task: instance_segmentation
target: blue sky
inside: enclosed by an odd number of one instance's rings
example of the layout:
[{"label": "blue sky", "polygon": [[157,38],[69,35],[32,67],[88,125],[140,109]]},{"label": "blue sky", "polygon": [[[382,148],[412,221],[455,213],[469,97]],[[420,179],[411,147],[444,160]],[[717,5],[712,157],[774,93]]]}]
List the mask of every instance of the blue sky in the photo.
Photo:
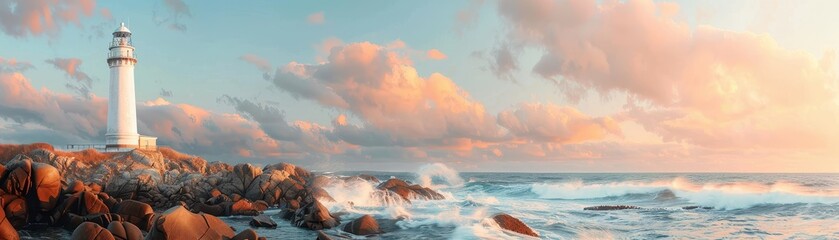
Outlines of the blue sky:
[{"label": "blue sky", "polygon": [[[324,150],[298,142],[273,138],[267,148],[292,145],[294,150],[254,150],[260,141],[241,136],[244,146],[231,146],[228,152],[201,150],[215,147],[163,137],[160,142],[180,147],[190,153],[236,161],[269,162],[277,158],[288,161],[337,163],[369,169],[388,161],[387,170],[427,162],[448,161],[463,169],[532,171],[519,165],[545,166],[546,171],[627,171],[682,171],[781,171],[799,162],[810,162],[791,171],[839,171],[839,165],[828,160],[837,155],[830,149],[839,129],[828,127],[823,136],[789,136],[787,124],[804,125],[797,117],[811,113],[800,106],[827,104],[828,115],[815,117],[828,122],[836,116],[835,71],[838,65],[828,57],[839,45],[839,33],[831,26],[835,1],[617,1],[562,0],[558,1],[371,1],[359,2],[310,1],[300,2],[250,1],[242,4],[223,1],[67,1],[45,6],[55,12],[74,8],[79,17],[54,20],[57,26],[43,34],[31,29],[16,33],[6,26],[0,36],[0,58],[30,63],[34,68],[21,72],[33,87],[73,97],[85,106],[85,97],[64,86],[75,82],[66,71],[45,61],[52,59],[78,59],[81,63],[77,70],[92,77],[91,92],[100,98],[107,98],[108,70],[104,62],[111,31],[124,21],[132,31],[139,62],[136,68],[137,103],[162,99],[173,106],[183,103],[218,115],[237,114],[248,120],[241,123],[270,136],[267,121],[278,121],[300,131],[314,131],[305,124],[316,124],[317,138],[336,149]],[[320,98],[268,81],[264,77],[286,81],[311,81],[330,86],[319,91],[331,91],[345,85],[332,85],[338,80],[293,73],[284,67],[301,63],[310,73],[332,67],[327,58],[367,41],[385,56],[391,53],[410,59],[396,64],[414,69],[424,81],[436,73],[442,74],[458,88],[449,98],[465,96],[479,119],[488,116],[504,137],[490,140],[481,129],[459,129],[454,119],[459,112],[435,112],[448,122],[446,134],[411,139],[390,128],[392,122],[426,117],[405,115],[387,118],[393,112],[371,113],[369,106],[323,104]],[[687,88],[696,87],[671,78],[612,76],[604,80],[597,76],[618,72],[625,56],[655,56],[656,49],[611,48],[638,39],[657,39],[663,36],[679,36],[697,44],[708,44],[709,54],[721,58],[707,69],[743,73],[730,80],[736,95],[727,95],[706,104],[689,103]],[[579,40],[599,49],[611,69],[604,73],[576,73],[567,65],[547,66],[559,74],[549,77],[535,68],[551,55],[565,60],[583,56],[557,45]],[[27,142],[27,130],[39,129],[71,136],[44,140],[59,145],[66,140],[96,142],[96,137],[75,137],[79,127],[55,128],[48,120],[28,121],[0,110],[0,131],[10,132],[2,141]],[[775,79],[739,79],[743,76],[759,76],[765,66],[778,66],[789,60],[830,63],[816,80]],[[771,88],[803,81],[808,90],[828,88],[826,100],[768,111],[762,104],[772,104],[776,95]],[[601,19],[624,16],[627,23],[644,23],[647,16],[661,32],[614,34],[606,44],[588,33],[598,31],[612,35],[609,28],[598,29]],[[711,47],[730,43],[726,39],[766,46],[758,51],[778,60],[754,67]],[[561,28],[563,7],[576,7],[596,4],[596,16],[581,24],[591,30],[576,32]],[[340,136],[338,119],[392,141],[392,145],[364,145]],[[259,121],[256,112],[242,111],[229,98],[247,101],[281,113],[282,117]],[[505,75],[493,70],[500,50],[509,48],[517,67]],[[764,140],[772,136],[813,139],[813,146],[792,146],[778,153],[773,151],[787,142]],[[10,1],[13,11],[0,13],[5,25],[30,14],[18,11],[35,2]],[[647,94],[658,85],[678,89],[677,98],[666,100]],[[273,70],[265,73],[241,57],[250,54],[270,63]],[[504,112],[517,116],[524,128],[502,123]],[[810,71],[811,66],[792,66],[777,74]],[[539,15],[539,4],[547,4],[548,18],[529,21]],[[700,36],[731,35],[711,43],[702,43]],[[426,53],[434,48],[445,54],[445,59],[430,59]],[[733,149],[715,144],[734,140],[744,144]],[[717,86],[726,79],[696,79]],[[745,103],[736,100],[748,95],[761,101]],[[323,49],[324,43],[337,42],[331,53]],[[751,138],[754,129],[767,133],[766,137]],[[25,108],[26,104],[7,102],[7,108]],[[720,169],[730,163],[727,159],[739,159],[731,169]],[[613,7],[630,15],[609,15]],[[686,61],[676,55],[662,63]],[[278,73],[289,73],[297,78],[283,80]],[[320,13],[324,19],[318,23],[308,19]],[[663,16],[675,6],[678,10],[673,17]],[[756,162],[769,162],[763,168],[751,168]],[[464,140],[473,143],[466,149],[458,148]],[[661,119],[675,113],[685,114],[679,118]],[[584,93],[578,101],[569,96],[579,92]],[[755,151],[778,156],[766,159]],[[731,107],[736,113],[714,111]],[[785,120],[761,122],[778,116]],[[526,15],[515,15],[518,6]],[[647,156],[647,147],[658,153]],[[405,47],[389,47],[401,41]],[[704,76],[704,72],[693,72],[693,76]]]}]

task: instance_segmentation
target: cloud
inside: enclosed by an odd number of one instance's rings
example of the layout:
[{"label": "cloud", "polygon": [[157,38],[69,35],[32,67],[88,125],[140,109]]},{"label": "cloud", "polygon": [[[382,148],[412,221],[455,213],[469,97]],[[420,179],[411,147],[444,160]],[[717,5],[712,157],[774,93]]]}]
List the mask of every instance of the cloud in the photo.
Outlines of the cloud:
[{"label": "cloud", "polygon": [[600,140],[610,134],[620,136],[621,132],[618,122],[609,117],[597,118],[593,118],[586,115],[571,107],[537,103],[522,103],[515,109],[504,111],[498,114],[498,122],[516,136],[529,139],[535,142],[577,143],[594,140]]},{"label": "cloud", "polygon": [[0,29],[6,34],[13,37],[40,36],[45,34],[53,36],[57,35],[62,25],[71,23],[81,27],[80,19],[84,16],[88,17],[92,15],[95,7],[95,0],[59,0],[51,1],[29,0],[5,0],[0,2]]},{"label": "cloud", "polygon": [[22,62],[17,60],[13,58],[8,59],[1,57],[0,58],[0,72],[22,72],[33,68],[35,67],[31,64],[27,62]]},{"label": "cloud", "polygon": [[260,71],[265,72],[270,72],[274,69],[269,61],[254,54],[246,54],[241,56],[238,58],[257,67]]},{"label": "cloud", "polygon": [[[769,36],[745,32],[730,31],[702,25],[695,27],[672,18],[679,11],[676,3],[658,4],[648,0],[599,2],[594,0],[530,0],[526,1],[499,1],[498,11],[511,27],[507,40],[515,46],[530,47],[542,51],[542,56],[532,69],[535,74],[557,83],[567,97],[573,100],[590,91],[606,96],[612,93],[629,94],[633,108],[628,114],[648,130],[660,134],[668,141],[683,141],[708,147],[776,147],[781,144],[790,147],[821,146],[836,141],[839,131],[835,125],[826,122],[839,120],[836,113],[837,85],[832,53],[819,59],[802,52],[784,49]],[[496,61],[502,61],[503,57],[496,55]]]},{"label": "cloud", "polygon": [[444,53],[436,49],[432,49],[427,51],[426,56],[430,59],[435,60],[439,60],[446,59],[447,57]]},{"label": "cloud", "polygon": [[78,69],[82,63],[81,59],[75,58],[55,58],[46,60],[45,62],[51,64],[56,68],[65,72],[67,76],[81,83],[85,86],[90,87],[92,84],[92,79],[85,73]]},{"label": "cloud", "polygon": [[273,81],[276,86],[296,97],[315,101],[326,107],[349,111],[360,118],[371,127],[397,138],[411,138],[428,140],[453,138],[486,139],[498,138],[502,130],[497,125],[493,116],[486,112],[482,104],[471,99],[469,95],[448,78],[436,72],[426,77],[420,76],[407,59],[395,52],[379,45],[364,42],[349,44],[333,48],[327,62],[310,65],[293,62],[277,72]]},{"label": "cloud", "polygon": [[173,92],[170,90],[168,90],[161,88],[159,95],[161,97],[171,97],[173,96]]},{"label": "cloud", "polygon": [[325,23],[325,19],[324,12],[318,12],[308,15],[307,20],[308,23],[313,24],[321,24]]},{"label": "cloud", "polygon": [[186,3],[181,0],[163,0],[164,5],[169,12],[169,16],[158,16],[157,11],[153,11],[153,20],[158,26],[166,24],[166,26],[173,30],[184,32],[187,30],[187,26],[179,21],[182,16],[191,17],[191,12],[189,7]]}]

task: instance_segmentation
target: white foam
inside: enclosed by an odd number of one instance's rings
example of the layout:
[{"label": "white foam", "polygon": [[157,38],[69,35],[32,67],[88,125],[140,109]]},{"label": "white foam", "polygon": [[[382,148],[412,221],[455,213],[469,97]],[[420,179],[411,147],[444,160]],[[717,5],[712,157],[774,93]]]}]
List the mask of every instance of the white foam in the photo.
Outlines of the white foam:
[{"label": "white foam", "polygon": [[797,184],[781,181],[769,184],[749,182],[714,183],[695,184],[683,178],[676,178],[671,180],[647,182],[630,181],[620,182],[586,184],[581,181],[549,184],[539,183],[531,185],[531,191],[537,194],[540,198],[577,199],[587,199],[620,196],[632,194],[655,193],[667,189],[673,191],[676,196],[685,199],[702,206],[709,206],[721,209],[735,209],[746,208],[762,204],[822,203],[828,204],[839,203],[839,191],[811,189]]},{"label": "white foam", "polygon": [[[430,164],[427,164],[423,166],[418,170],[417,174],[418,176],[417,181],[421,186],[428,187],[434,189],[438,189],[448,187],[458,187],[463,185],[464,181],[459,175],[457,171],[441,163],[434,163]],[[435,177],[444,181],[445,181],[447,185],[434,185],[434,181]]]}]

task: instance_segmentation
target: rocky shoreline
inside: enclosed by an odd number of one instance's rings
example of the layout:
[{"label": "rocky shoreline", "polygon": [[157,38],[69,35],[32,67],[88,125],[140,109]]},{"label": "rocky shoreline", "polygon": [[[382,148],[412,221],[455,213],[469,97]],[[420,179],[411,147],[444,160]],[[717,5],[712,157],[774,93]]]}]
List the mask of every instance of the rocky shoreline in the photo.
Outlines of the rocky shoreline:
[{"label": "rocky shoreline", "polygon": [[[99,153],[92,150],[70,153],[55,150],[47,144],[0,145],[0,156],[14,156],[0,159],[0,220],[0,239],[20,239],[19,230],[62,228],[72,232],[71,239],[262,239],[251,229],[236,231],[217,217],[237,215],[254,216],[250,223],[252,227],[276,227],[277,223],[263,214],[266,209],[280,209],[279,218],[289,221],[290,225],[312,230],[312,239],[338,239],[356,236],[376,235],[382,232],[376,220],[369,216],[344,220],[327,209],[322,203],[335,201],[324,188],[336,180],[331,177],[314,174],[305,169],[286,163],[277,163],[260,168],[250,164],[231,165],[221,162],[208,162],[202,158],[179,153],[168,148],[157,151],[137,150],[121,153]],[[383,182],[369,174],[349,177],[376,183],[382,198],[389,201],[409,203],[413,200],[438,200],[446,198],[434,190],[399,179],[389,179]],[[505,214],[498,214],[494,218],[501,228],[524,235],[539,236],[519,220]],[[320,230],[340,227],[342,235],[330,235]]]}]

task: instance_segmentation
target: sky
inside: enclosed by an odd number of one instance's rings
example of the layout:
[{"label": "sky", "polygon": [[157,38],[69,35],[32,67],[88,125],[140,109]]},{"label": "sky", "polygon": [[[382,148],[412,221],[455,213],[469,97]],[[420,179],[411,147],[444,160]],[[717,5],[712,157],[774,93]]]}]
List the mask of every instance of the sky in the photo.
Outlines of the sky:
[{"label": "sky", "polygon": [[60,147],[72,143],[103,143],[106,125],[109,72],[105,61],[111,32],[123,21],[131,30],[138,61],[135,71],[139,133],[158,137],[158,144],[213,160],[262,165],[286,161],[323,171],[356,170],[411,171],[424,164],[442,162],[461,171],[576,172],[839,172],[839,83],[836,76],[839,29],[832,25],[839,2],[827,0],[789,1],[516,0],[428,1],[309,1],[301,2],[249,1],[245,2],[173,0],[133,1],[57,0],[0,0],[0,143],[48,142]]}]

